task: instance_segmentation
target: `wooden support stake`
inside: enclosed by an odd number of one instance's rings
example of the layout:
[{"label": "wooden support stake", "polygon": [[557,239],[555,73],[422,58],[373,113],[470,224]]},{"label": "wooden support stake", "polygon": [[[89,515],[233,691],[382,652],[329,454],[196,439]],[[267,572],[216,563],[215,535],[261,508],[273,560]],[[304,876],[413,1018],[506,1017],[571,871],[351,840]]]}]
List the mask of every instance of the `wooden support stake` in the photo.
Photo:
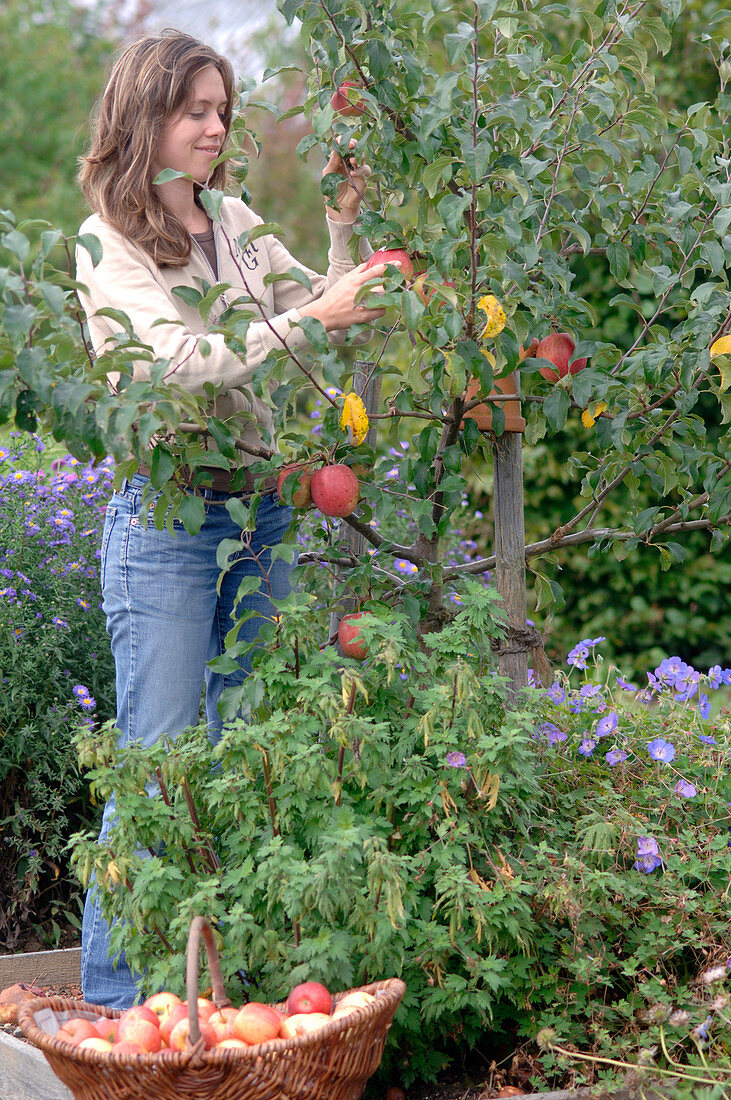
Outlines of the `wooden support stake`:
[{"label": "wooden support stake", "polygon": [[[494,472],[494,516],[497,589],[504,601],[509,625],[522,633],[526,626],[527,604],[526,589],[525,538],[523,492],[522,434],[512,431],[495,438],[493,444]],[[499,654],[499,671],[509,680],[514,695],[528,684],[528,652],[507,638]]]}]

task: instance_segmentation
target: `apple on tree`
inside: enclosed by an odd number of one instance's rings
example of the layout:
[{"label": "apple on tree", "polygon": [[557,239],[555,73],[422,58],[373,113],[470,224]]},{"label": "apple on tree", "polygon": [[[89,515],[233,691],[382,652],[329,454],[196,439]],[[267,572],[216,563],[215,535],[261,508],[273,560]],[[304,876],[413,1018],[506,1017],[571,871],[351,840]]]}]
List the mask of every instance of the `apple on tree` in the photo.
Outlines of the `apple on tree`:
[{"label": "apple on tree", "polygon": [[358,81],[346,80],[340,84],[331,97],[331,105],[336,113],[345,116],[360,116],[366,112],[366,104],[360,93],[364,88]]},{"label": "apple on tree", "polygon": [[276,490],[280,499],[284,499],[283,493],[285,482],[292,480],[292,503],[295,508],[303,509],[309,507],[312,502],[311,486],[312,478],[312,471],[308,465],[297,463],[293,463],[283,466],[277,475]]},{"label": "apple on tree", "polygon": [[391,264],[397,266],[407,280],[413,276],[414,272],[414,266],[413,262],[406,251],[400,248],[388,248],[376,250],[365,262],[364,267],[367,270],[379,264]]},{"label": "apple on tree", "polygon": [[527,350],[520,348],[520,356],[521,360],[528,357],[546,359],[554,364],[556,370],[546,367],[540,367],[539,372],[541,376],[550,381],[555,382],[564,377],[569,373],[573,375],[585,368],[587,364],[587,359],[583,357],[575,359],[570,362],[575,350],[575,344],[573,338],[566,332],[550,334],[541,340],[533,339]]},{"label": "apple on tree", "polygon": [[368,652],[366,643],[358,638],[361,625],[360,621],[363,616],[364,612],[355,612],[343,616],[338,627],[338,641],[344,655],[359,660],[364,660]]},{"label": "apple on tree", "polygon": [[360,495],[360,488],[358,480],[350,467],[341,464],[322,466],[313,472],[311,484],[312,500],[318,510],[326,516],[343,518],[351,514],[356,506]]}]

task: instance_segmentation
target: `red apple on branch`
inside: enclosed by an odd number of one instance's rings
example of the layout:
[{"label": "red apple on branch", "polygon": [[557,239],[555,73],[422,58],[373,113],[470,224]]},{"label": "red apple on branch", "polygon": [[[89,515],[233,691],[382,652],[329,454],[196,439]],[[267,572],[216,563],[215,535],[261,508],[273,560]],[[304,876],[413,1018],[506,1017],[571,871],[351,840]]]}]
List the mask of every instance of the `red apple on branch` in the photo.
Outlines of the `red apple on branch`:
[{"label": "red apple on branch", "polygon": [[295,986],[290,993],[286,1003],[286,1008],[288,1015],[308,1013],[330,1013],[332,1008],[332,996],[324,984],[314,981],[308,981]]},{"label": "red apple on branch", "polygon": [[414,266],[412,261],[408,254],[404,249],[398,248],[386,248],[377,250],[373,254],[365,263],[365,268],[368,269],[378,264],[384,263],[398,265],[400,270],[407,280],[411,278],[414,272]]},{"label": "red apple on branch", "polygon": [[360,491],[358,479],[350,467],[340,464],[323,466],[313,472],[311,484],[312,501],[322,514],[332,517],[345,517],[352,513],[358,502]]},{"label": "red apple on branch", "polygon": [[582,357],[570,362],[575,349],[575,343],[569,333],[552,333],[539,342],[533,340],[527,354],[532,357],[546,359],[554,364],[556,371],[544,366],[538,369],[541,376],[554,383],[569,373],[573,375],[585,368],[587,364],[587,359]]},{"label": "red apple on branch", "polygon": [[366,112],[366,104],[360,93],[363,89],[362,84],[356,81],[346,80],[340,84],[331,97],[331,104],[335,112],[343,116],[359,116]]},{"label": "red apple on branch", "polygon": [[367,655],[367,646],[359,637],[361,624],[359,620],[363,617],[364,612],[357,612],[343,616],[338,629],[338,641],[344,655],[362,661]]},{"label": "red apple on branch", "polygon": [[278,496],[283,499],[283,490],[285,483],[292,477],[294,484],[292,495],[292,503],[295,508],[303,509],[309,507],[312,502],[311,488],[312,474],[310,467],[304,464],[295,463],[284,466],[280,471],[277,477],[276,488]]}]

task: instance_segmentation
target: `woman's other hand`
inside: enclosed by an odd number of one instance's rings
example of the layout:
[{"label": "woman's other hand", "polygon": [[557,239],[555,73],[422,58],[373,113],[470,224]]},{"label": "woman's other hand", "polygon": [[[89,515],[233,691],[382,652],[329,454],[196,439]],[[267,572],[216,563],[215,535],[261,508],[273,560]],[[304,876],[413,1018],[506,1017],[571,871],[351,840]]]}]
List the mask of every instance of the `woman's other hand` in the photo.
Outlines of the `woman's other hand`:
[{"label": "woman's other hand", "polygon": [[327,331],[346,329],[352,324],[372,322],[383,315],[384,309],[367,307],[361,304],[356,304],[355,299],[367,282],[374,281],[374,286],[367,288],[374,293],[382,292],[383,284],[375,281],[385,273],[386,263],[375,264],[368,268],[365,263],[355,268],[330,287],[317,299],[299,310],[301,316],[312,316],[321,321]]}]

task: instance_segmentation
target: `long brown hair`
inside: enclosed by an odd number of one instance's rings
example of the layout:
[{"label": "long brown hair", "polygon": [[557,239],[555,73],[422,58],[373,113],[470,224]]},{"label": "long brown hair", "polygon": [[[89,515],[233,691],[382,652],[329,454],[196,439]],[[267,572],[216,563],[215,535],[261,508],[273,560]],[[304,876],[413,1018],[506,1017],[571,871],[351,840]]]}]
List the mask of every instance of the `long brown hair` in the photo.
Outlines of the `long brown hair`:
[{"label": "long brown hair", "polygon": [[[183,266],[190,256],[191,238],[182,223],[164,207],[157,187],[153,186],[152,163],[168,120],[183,107],[191,93],[193,79],[203,68],[214,66],[223,80],[227,103],[223,121],[228,139],[232,120],[234,96],[233,69],[227,59],[189,35],[175,30],[165,30],[161,34],[142,37],[124,50],[115,63],[93,119],[91,144],[88,154],[80,159],[79,183],[92,208],[128,238],[146,250],[159,266]],[[226,181],[226,161],[215,167],[208,185],[222,190]]]}]

